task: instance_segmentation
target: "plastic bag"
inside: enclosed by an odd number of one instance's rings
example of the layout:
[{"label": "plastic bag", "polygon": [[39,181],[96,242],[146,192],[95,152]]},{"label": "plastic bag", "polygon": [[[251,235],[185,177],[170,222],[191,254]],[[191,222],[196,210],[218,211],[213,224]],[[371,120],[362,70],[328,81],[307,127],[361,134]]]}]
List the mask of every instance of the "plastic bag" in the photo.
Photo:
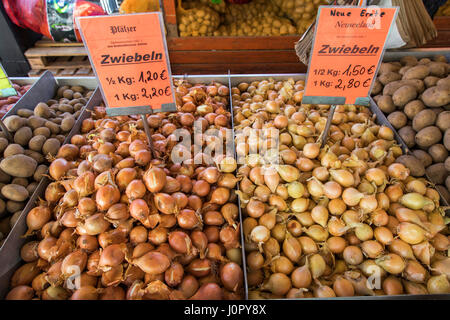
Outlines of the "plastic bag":
[{"label": "plastic bag", "polygon": [[86,16],[105,15],[106,13],[98,3],[98,1],[72,0],[3,0],[3,4],[8,15],[15,24],[23,28],[30,29],[47,37],[56,41],[62,41],[66,42],[75,41],[81,41],[81,37],[76,27],[75,17]]}]

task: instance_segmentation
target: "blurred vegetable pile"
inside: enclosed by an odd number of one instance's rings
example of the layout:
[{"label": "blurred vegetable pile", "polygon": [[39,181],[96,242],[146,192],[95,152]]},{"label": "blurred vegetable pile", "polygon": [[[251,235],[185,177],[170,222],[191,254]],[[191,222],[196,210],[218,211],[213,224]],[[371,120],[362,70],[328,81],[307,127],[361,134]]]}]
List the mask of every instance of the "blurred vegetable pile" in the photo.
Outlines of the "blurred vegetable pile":
[{"label": "blurred vegetable pile", "polygon": [[[319,5],[327,4],[327,0],[253,0],[248,3],[239,4],[231,3],[227,3],[223,0],[219,3],[214,3],[209,0],[191,0],[187,1],[183,1],[183,7],[191,12],[187,14],[178,8],[178,14],[180,18],[178,24],[180,36],[276,36],[285,35],[302,34],[315,19],[317,11]],[[194,28],[189,25],[195,23]],[[198,10],[203,13],[197,14]]]}]

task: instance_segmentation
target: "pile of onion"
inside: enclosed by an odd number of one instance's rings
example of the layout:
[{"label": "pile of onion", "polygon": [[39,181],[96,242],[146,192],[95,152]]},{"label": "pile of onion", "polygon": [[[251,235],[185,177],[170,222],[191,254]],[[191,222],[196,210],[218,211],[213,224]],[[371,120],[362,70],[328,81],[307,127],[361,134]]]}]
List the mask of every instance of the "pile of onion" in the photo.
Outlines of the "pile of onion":
[{"label": "pile of onion", "polygon": [[394,139],[394,133],[389,127],[377,125],[369,109],[361,106],[342,105],[337,107],[326,144],[322,148],[318,142],[325,127],[329,105],[301,105],[305,81],[277,81],[271,79],[240,84],[232,89],[236,151],[239,163],[245,163],[238,167],[239,195],[244,217],[243,225],[250,299],[280,298],[327,297],[342,296],[449,293],[450,261],[449,256],[449,231],[443,208],[439,207],[439,194],[424,178],[414,178],[403,164],[395,162],[403,152]]},{"label": "pile of onion", "polygon": [[[136,116],[107,117],[103,106],[95,107],[92,116],[82,122],[81,134],[73,136],[70,143],[50,165],[51,182],[38,206],[31,210],[27,217],[28,241],[20,251],[24,263],[12,276],[7,299],[42,299],[47,300],[70,299],[243,299],[243,272],[241,268],[240,227],[235,189],[238,182],[234,174],[237,166],[234,157],[184,150],[186,157],[183,163],[173,163],[171,154],[178,142],[174,130],[183,128],[194,142],[194,134],[203,139],[205,148],[218,143],[207,130],[225,132],[231,129],[231,115],[229,111],[229,88],[219,83],[192,85],[180,80],[175,86],[178,112],[153,114],[147,117],[151,132],[153,150],[149,147],[141,119]],[[197,120],[201,125],[200,133],[193,130],[193,123]],[[201,155],[199,164],[193,157]]]}]

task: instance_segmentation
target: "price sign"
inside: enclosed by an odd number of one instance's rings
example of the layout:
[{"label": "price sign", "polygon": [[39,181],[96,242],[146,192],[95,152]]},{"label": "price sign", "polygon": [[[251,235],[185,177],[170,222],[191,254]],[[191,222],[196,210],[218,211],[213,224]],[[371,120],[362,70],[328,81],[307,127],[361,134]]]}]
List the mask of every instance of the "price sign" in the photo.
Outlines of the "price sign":
[{"label": "price sign", "polygon": [[376,74],[384,52],[384,47],[391,25],[397,15],[397,8],[388,8],[370,7],[366,8],[354,7],[338,7],[320,6],[316,25],[315,36],[308,70],[307,81],[303,102],[309,104],[348,104],[369,105],[369,94],[373,85]]},{"label": "price sign", "polygon": [[12,87],[12,85],[7,76],[2,66],[0,64],[0,97],[6,97],[13,96],[17,95],[17,94],[16,90]]},{"label": "price sign", "polygon": [[174,91],[172,86],[170,65],[164,31],[163,20],[161,12],[152,13],[87,17],[80,17],[77,21],[92,64],[101,86],[103,97],[107,106],[107,114],[112,115],[146,114],[156,112],[176,111]]}]

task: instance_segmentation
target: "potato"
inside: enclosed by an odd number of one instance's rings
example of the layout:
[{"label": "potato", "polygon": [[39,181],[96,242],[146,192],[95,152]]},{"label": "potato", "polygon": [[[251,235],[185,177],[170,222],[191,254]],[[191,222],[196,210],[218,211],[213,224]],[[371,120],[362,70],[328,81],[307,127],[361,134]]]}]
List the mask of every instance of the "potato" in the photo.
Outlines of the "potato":
[{"label": "potato", "polygon": [[375,101],[374,102],[378,104],[378,100],[381,99],[379,98],[383,96],[381,95],[376,95],[371,98]]},{"label": "potato", "polygon": [[[11,230],[10,225],[10,217],[6,217],[0,221],[0,238],[6,238],[7,235],[10,231]],[[0,248],[2,245],[3,244],[0,244]]]},{"label": "potato", "polygon": [[2,195],[8,199],[9,200],[15,201],[19,202],[24,201],[29,197],[29,193],[27,189],[24,186],[16,184],[8,184],[10,185],[5,185],[1,190]]},{"label": "potato", "polygon": [[3,159],[0,163],[0,168],[6,173],[14,177],[22,177],[26,178],[32,176],[37,166],[37,162],[32,158],[28,156],[21,154],[16,154]]},{"label": "potato", "polygon": [[47,139],[44,135],[36,135],[38,136],[34,136],[29,142],[29,149],[37,152],[41,152],[42,148],[44,144]]},{"label": "potato", "polygon": [[28,179],[26,178],[21,178],[18,177],[14,178],[11,182],[11,184],[15,184],[20,185],[26,187],[28,184]]},{"label": "potato", "polygon": [[57,153],[61,145],[60,141],[58,139],[54,138],[49,138],[51,139],[47,139],[42,148],[42,152],[46,157],[49,153],[50,154],[54,157]]},{"label": "potato", "polygon": [[434,144],[436,145],[432,145],[428,150],[428,152],[432,158],[434,163],[439,163],[443,162],[447,159],[448,155],[448,151],[447,150],[443,144]]},{"label": "potato", "polygon": [[428,66],[430,73],[431,76],[435,76],[441,78],[446,76],[447,68],[446,63],[436,62],[430,62],[428,65]]},{"label": "potato", "polygon": [[51,116],[51,110],[47,104],[42,102],[41,102],[37,104],[34,110],[34,115],[40,117],[47,119],[48,118]]},{"label": "potato", "polygon": [[423,80],[426,87],[429,88],[435,86],[439,80],[439,78],[434,76],[429,76],[427,77]]},{"label": "potato", "polygon": [[34,159],[39,164],[44,163],[46,159],[44,157],[40,152],[37,152],[32,150],[26,149],[28,150],[25,150],[24,154]]},{"label": "potato", "polygon": [[397,72],[401,75],[404,75],[405,74],[407,70],[408,70],[413,66],[410,66],[406,65],[408,66],[404,66]]},{"label": "potato", "polygon": [[450,76],[446,76],[448,77],[439,80],[436,85],[441,88],[448,89],[450,89]]},{"label": "potato", "polygon": [[416,79],[421,79],[421,80],[428,76],[430,73],[428,66],[424,65],[419,65],[415,66],[406,71],[402,78],[403,80]]},{"label": "potato", "polygon": [[75,118],[72,116],[68,117],[65,117],[62,121],[60,126],[62,131],[65,132],[69,132],[73,127],[75,123]]},{"label": "potato", "polygon": [[416,132],[413,130],[411,126],[403,126],[398,132],[400,136],[408,148],[412,148],[415,144],[415,136]]},{"label": "potato", "polygon": [[427,107],[439,107],[444,106],[450,103],[450,87],[449,89],[437,86],[426,89],[423,93],[422,92],[421,99]]},{"label": "potato", "polygon": [[446,150],[450,151],[450,129],[447,129],[444,134],[444,139],[443,137],[444,146],[448,149]]},{"label": "potato", "polygon": [[60,128],[58,124],[55,123],[50,121],[46,121],[45,123],[45,127],[49,128],[52,134],[58,134],[60,132]]},{"label": "potato", "polygon": [[10,225],[11,229],[14,227],[18,219],[19,219],[22,212],[21,210],[20,210],[16,212],[11,216],[10,221]]},{"label": "potato", "polygon": [[399,129],[405,126],[407,122],[407,118],[405,114],[403,112],[399,111],[396,111],[390,114],[389,114],[387,118],[390,123],[395,127],[393,128]]},{"label": "potato", "polygon": [[408,103],[409,102],[413,100],[417,97],[417,93],[414,87],[413,87],[409,85],[404,85],[395,91],[392,97],[393,103],[398,107],[402,107]]},{"label": "potato", "polygon": [[22,146],[26,146],[29,144],[28,143],[32,137],[33,136],[32,131],[29,127],[23,127],[16,131],[16,132],[14,135],[14,142]]},{"label": "potato", "polygon": [[33,136],[43,135],[44,136],[47,138],[49,138],[51,134],[51,132],[49,128],[45,127],[39,127],[41,128],[36,128],[33,132]]},{"label": "potato", "polygon": [[81,98],[84,96],[82,94],[78,92],[74,92],[73,97],[75,99]]},{"label": "potato", "polygon": [[384,73],[379,76],[378,75],[378,80],[381,84],[386,85],[391,82],[399,80],[403,79],[402,78],[402,77],[399,73],[391,72],[386,72],[388,73]]},{"label": "potato", "polygon": [[81,112],[83,111],[79,110],[75,112],[74,115],[75,119],[79,119],[78,118],[81,114]]},{"label": "potato", "polygon": [[409,85],[415,88],[418,94],[424,91],[425,87],[423,81],[416,79],[412,79],[410,80],[404,80],[394,81],[386,85],[383,89],[383,95],[392,95],[394,94],[396,90],[405,85]]},{"label": "potato", "polygon": [[6,208],[6,204],[4,200],[0,199],[0,216],[2,216],[6,211],[5,212]]},{"label": "potato", "polygon": [[26,202],[19,202],[11,200],[8,200],[6,203],[6,208],[8,212],[13,213],[18,211],[23,210],[26,204]]},{"label": "potato", "polygon": [[422,163],[421,161],[420,161],[415,157],[411,155],[402,155],[396,159],[396,162],[402,164],[406,167],[410,169],[410,174],[415,177],[420,177],[424,175],[425,173],[425,168]]},{"label": "potato", "polygon": [[407,65],[414,66],[418,64],[418,61],[416,57],[414,56],[403,56],[400,60],[401,64],[403,65]]},{"label": "potato", "polygon": [[2,170],[0,168],[0,183],[9,183],[11,180],[11,176],[6,173]]},{"label": "potato", "polygon": [[417,132],[426,127],[434,125],[436,120],[437,116],[431,109],[425,109],[421,111],[414,117],[412,124],[413,129]]},{"label": "potato", "polygon": [[446,63],[447,61],[446,57],[443,55],[435,55],[434,57],[433,55],[433,60],[437,62],[442,62]]},{"label": "potato", "polygon": [[429,177],[431,181],[432,182],[436,184],[443,184],[448,176],[448,172],[445,168],[445,167],[444,163],[436,163],[426,168],[426,173]]},{"label": "potato", "polygon": [[47,101],[47,105],[50,107],[51,107],[59,102],[56,101],[58,100],[52,99],[51,99]]},{"label": "potato", "polygon": [[444,133],[449,127],[450,129],[450,111],[444,111],[440,113],[437,115],[436,126],[442,130]]},{"label": "potato", "polygon": [[38,166],[33,176],[34,180],[37,182],[39,182],[43,177],[43,175],[47,173],[48,169],[48,167],[46,165],[42,164]]},{"label": "potato", "polygon": [[450,193],[447,189],[447,188],[441,185],[435,185],[436,189],[440,194],[442,199],[443,198],[448,202],[446,203],[450,203]]},{"label": "potato", "polygon": [[32,116],[28,118],[28,125],[34,130],[41,127],[45,125],[46,120],[43,118],[35,116]]},{"label": "potato", "polygon": [[52,122],[58,125],[60,125],[62,121],[62,118],[58,117],[56,118],[52,118],[51,121]]},{"label": "potato", "polygon": [[416,144],[420,146],[422,148],[427,148],[434,144],[435,144],[441,141],[442,137],[442,133],[441,133],[440,129],[434,126],[430,126],[425,128],[424,128],[419,131],[418,132],[415,137]]},{"label": "potato", "polygon": [[423,165],[425,167],[427,167],[432,164],[432,159],[430,155],[425,151],[420,149],[417,149],[412,151],[413,156],[419,160]]},{"label": "potato", "polygon": [[26,125],[27,121],[26,119],[16,115],[12,115],[3,120],[4,123],[7,128],[10,132],[15,132],[22,127]]},{"label": "potato", "polygon": [[68,104],[60,104],[58,108],[59,111],[64,112],[68,112],[73,113],[74,111],[74,109],[72,105]]},{"label": "potato", "polygon": [[401,68],[397,65],[392,63],[386,63],[382,62],[379,69],[379,74],[383,74],[391,72],[396,72]]},{"label": "potato", "polygon": [[74,99],[76,98],[72,99],[73,100],[69,101],[69,105],[73,106],[72,107],[76,104],[80,102],[79,99]]},{"label": "potato", "polygon": [[18,110],[17,111],[17,115],[22,117],[27,118],[33,115],[34,114],[32,110],[23,108]]},{"label": "potato", "polygon": [[62,98],[63,96],[63,92],[71,87],[68,86],[62,86],[58,88],[57,93],[57,98]]},{"label": "potato", "polygon": [[74,92],[72,90],[68,89],[66,90],[64,90],[63,95],[64,98],[71,100],[73,98],[73,94]]},{"label": "potato", "polygon": [[85,92],[85,88],[81,86],[73,86],[69,88],[74,92],[83,93]]},{"label": "potato", "polygon": [[26,188],[28,191],[30,195],[32,195],[36,189],[38,185],[38,182],[33,182],[29,184]]},{"label": "potato", "polygon": [[2,137],[0,137],[0,154],[4,152],[4,151],[7,147],[9,143],[7,139]]},{"label": "potato", "polygon": [[4,151],[3,157],[4,156],[5,158],[18,154],[23,154],[24,152],[24,148],[18,144],[10,144]]},{"label": "potato", "polygon": [[426,65],[430,63],[431,61],[431,59],[427,58],[421,58],[418,62],[418,64],[422,65]]},{"label": "potato", "polygon": [[[378,94],[382,90],[383,86],[379,82],[375,81],[374,88],[373,86],[371,94],[374,95]],[[82,109],[85,106],[81,103],[77,103],[73,106],[74,110],[74,111],[78,111]]]},{"label": "potato", "polygon": [[87,98],[79,98],[80,103],[84,105],[83,106],[87,104],[88,100]]},{"label": "potato", "polygon": [[415,116],[417,114],[425,108],[424,104],[419,100],[414,100],[407,103],[404,108],[403,111],[408,118],[408,119],[412,120]]}]

